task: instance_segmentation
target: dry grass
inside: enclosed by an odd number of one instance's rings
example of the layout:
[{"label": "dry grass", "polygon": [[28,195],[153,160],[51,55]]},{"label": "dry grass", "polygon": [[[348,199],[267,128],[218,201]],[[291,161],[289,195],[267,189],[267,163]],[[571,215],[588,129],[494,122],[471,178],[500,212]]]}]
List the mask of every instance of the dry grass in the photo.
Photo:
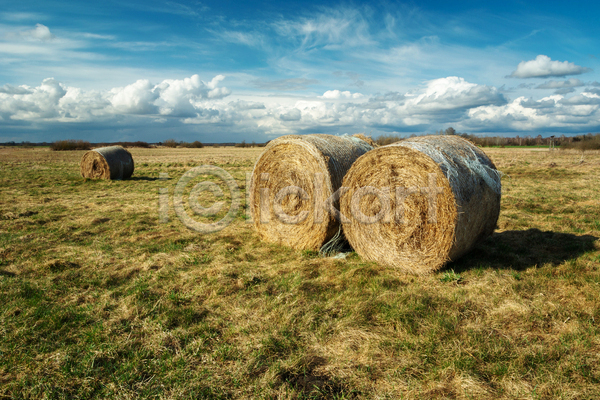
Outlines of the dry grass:
[{"label": "dry grass", "polygon": [[[212,163],[226,168],[242,188],[260,149],[132,149],[137,171],[129,181],[83,181],[77,167],[83,152],[52,152],[47,149],[11,149],[0,149],[0,349],[0,398],[260,398],[571,399],[596,398],[600,381],[600,252],[597,245],[600,234],[600,153],[580,152],[485,149],[499,169],[504,172],[502,209],[497,232],[456,263],[431,276],[415,278],[361,259],[354,253],[342,261],[260,242],[242,214],[222,232],[203,236],[184,227],[171,212],[169,224],[158,224],[158,188],[167,187],[172,192],[178,178],[191,166]],[[170,181],[158,181],[159,172],[168,172]]]}]

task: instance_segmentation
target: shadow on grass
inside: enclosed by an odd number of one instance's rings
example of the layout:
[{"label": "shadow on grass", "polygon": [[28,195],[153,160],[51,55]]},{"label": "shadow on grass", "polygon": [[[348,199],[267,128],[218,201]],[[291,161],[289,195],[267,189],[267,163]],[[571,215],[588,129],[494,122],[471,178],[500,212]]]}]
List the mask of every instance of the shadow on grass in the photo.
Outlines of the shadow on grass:
[{"label": "shadow on grass", "polygon": [[482,267],[523,270],[536,265],[551,264],[556,266],[568,260],[576,258],[588,252],[596,249],[595,244],[597,237],[590,235],[578,235],[548,231],[544,232],[537,229],[497,232],[485,240],[479,243],[467,254],[460,259],[447,265],[447,269],[452,269],[457,272]]},{"label": "shadow on grass", "polygon": [[152,177],[148,177],[142,176],[144,177],[131,177],[126,180],[137,181],[156,181],[160,179],[158,178]]},{"label": "shadow on grass", "polygon": [[0,269],[0,276],[13,277],[17,276],[16,275],[16,274],[12,272],[6,271]]}]

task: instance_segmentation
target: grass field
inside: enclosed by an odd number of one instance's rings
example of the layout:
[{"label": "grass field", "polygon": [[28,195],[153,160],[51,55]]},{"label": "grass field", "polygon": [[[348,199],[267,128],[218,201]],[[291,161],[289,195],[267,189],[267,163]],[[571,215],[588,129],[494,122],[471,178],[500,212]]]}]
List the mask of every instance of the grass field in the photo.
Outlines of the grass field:
[{"label": "grass field", "polygon": [[[484,399],[593,399],[600,395],[600,153],[514,149],[484,149],[504,173],[502,209],[496,233],[463,258],[438,273],[423,277],[405,275],[363,260],[352,252],[344,261],[260,242],[242,211],[228,228],[213,234],[200,234],[186,228],[170,209],[169,223],[159,223],[158,188],[173,190],[179,177],[193,165],[214,164],[230,172],[244,191],[245,179],[261,149],[224,148],[184,149],[131,149],[137,166],[131,181],[84,181],[78,173],[82,152],[52,152],[46,148],[0,148],[0,398],[191,398]],[[170,180],[158,180],[159,173],[169,173]]]}]

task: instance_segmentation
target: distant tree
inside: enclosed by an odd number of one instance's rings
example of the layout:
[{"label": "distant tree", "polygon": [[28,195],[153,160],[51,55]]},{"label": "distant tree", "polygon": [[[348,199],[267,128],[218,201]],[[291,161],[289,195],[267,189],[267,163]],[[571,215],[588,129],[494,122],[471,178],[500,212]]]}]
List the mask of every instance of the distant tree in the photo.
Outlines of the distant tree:
[{"label": "distant tree", "polygon": [[376,138],[375,141],[378,145],[382,146],[397,142],[401,140],[402,139],[398,136],[390,135],[383,135]]},{"label": "distant tree", "polygon": [[190,143],[186,143],[182,142],[180,145],[183,147],[190,148],[202,148],[205,146],[199,141],[195,141]]},{"label": "distant tree", "polygon": [[448,135],[456,135],[457,133],[453,127],[449,127],[445,130],[445,134]]},{"label": "distant tree", "polygon": [[88,141],[78,140],[63,140],[59,141],[54,141],[50,147],[51,150],[55,151],[78,150],[91,150],[91,145]]},{"label": "distant tree", "polygon": [[166,147],[173,148],[177,147],[178,143],[173,139],[169,139],[165,141],[164,140],[163,145]]}]

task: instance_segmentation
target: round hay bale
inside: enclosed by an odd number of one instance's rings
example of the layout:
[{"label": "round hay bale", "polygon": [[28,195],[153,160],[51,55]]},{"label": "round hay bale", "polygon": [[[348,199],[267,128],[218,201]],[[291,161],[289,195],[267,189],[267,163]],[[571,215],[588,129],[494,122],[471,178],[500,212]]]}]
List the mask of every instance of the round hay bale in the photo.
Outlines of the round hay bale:
[{"label": "round hay bale", "polygon": [[369,136],[364,135],[366,134],[358,133],[360,134],[355,134],[351,136],[362,140],[369,144],[372,148],[379,147],[379,145]]},{"label": "round hay bale", "polygon": [[339,198],[332,197],[340,187],[345,173],[357,158],[373,148],[369,144],[357,137],[319,134],[282,136],[270,142],[255,163],[249,187],[249,205],[255,228],[262,240],[287,246],[297,249],[307,249],[318,250],[341,230],[336,214],[339,204]]},{"label": "round hay bale", "polygon": [[448,261],[457,259],[471,248],[477,241],[490,235],[495,229],[500,210],[501,189],[500,174],[486,154],[470,142],[458,136],[425,136],[410,139],[377,148],[362,156],[354,163],[344,178],[343,186],[349,188],[341,200],[341,213],[350,221],[343,224],[344,234],[356,252],[364,258],[411,273],[424,274],[438,270]]},{"label": "round hay bale", "polygon": [[131,177],[134,171],[134,163],[133,158],[130,152],[120,146],[111,146],[94,149],[85,153],[82,158],[80,164],[80,169],[81,175],[85,178],[98,178],[110,180],[118,180],[127,179]]}]

